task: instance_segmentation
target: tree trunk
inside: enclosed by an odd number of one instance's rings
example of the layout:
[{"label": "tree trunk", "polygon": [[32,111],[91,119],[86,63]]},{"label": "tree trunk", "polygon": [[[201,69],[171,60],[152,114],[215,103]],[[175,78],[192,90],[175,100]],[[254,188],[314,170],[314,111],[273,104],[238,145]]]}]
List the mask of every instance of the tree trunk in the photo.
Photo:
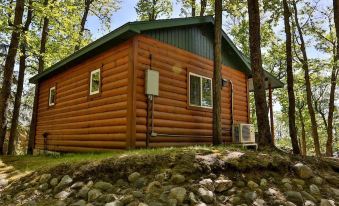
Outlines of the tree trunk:
[{"label": "tree trunk", "polygon": [[260,25],[260,21],[259,4],[258,0],[248,0],[249,26],[249,36],[251,60],[251,66],[253,74],[254,93],[256,110],[257,121],[258,127],[258,141],[259,147],[274,147],[270,130],[268,115],[268,110],[266,98],[265,85],[264,74],[262,66],[261,48]]},{"label": "tree trunk", "polygon": [[191,7],[192,5],[192,10],[191,11],[192,17],[195,17],[196,15],[196,1],[195,0],[191,0],[191,5],[192,3]]},{"label": "tree trunk", "polygon": [[[21,100],[23,89],[24,79],[26,67],[26,57],[27,59],[26,50],[26,40],[24,39],[21,44],[21,54],[19,62],[19,70],[17,86],[17,90],[16,92],[12,118],[11,123],[11,128],[9,138],[8,148],[8,152],[7,153],[12,156],[15,152],[15,143],[17,140],[18,127],[19,117],[20,112]],[[28,31],[30,24],[32,20],[32,12],[33,14],[32,5],[32,0],[30,0],[29,3],[27,15],[25,24],[22,32],[24,36],[27,31]]]},{"label": "tree trunk", "polygon": [[302,152],[301,152],[303,156],[306,156],[307,155],[306,140],[306,134],[304,120],[302,113],[302,111],[299,107],[299,118],[301,125],[301,130],[302,128],[301,133],[302,131],[301,140],[301,144]]},{"label": "tree trunk", "polygon": [[321,156],[320,146],[319,139],[318,131],[318,127],[312,102],[312,94],[310,78],[309,73],[309,69],[308,60],[305,43],[302,30],[298,19],[298,13],[297,6],[295,0],[293,0],[294,13],[295,17],[295,23],[299,34],[301,51],[302,53],[302,60],[301,58],[302,67],[304,71],[304,75],[306,87],[306,96],[308,109],[311,121],[312,127],[312,135],[314,142],[316,156]]},{"label": "tree trunk", "polygon": [[81,21],[79,35],[79,39],[77,45],[76,45],[74,50],[76,51],[80,49],[81,41],[83,35],[84,29],[85,31],[85,26],[87,19],[90,7],[91,3],[92,5],[93,0],[85,0],[85,6],[83,15]]},{"label": "tree trunk", "polygon": [[291,33],[290,20],[289,21],[290,15],[289,6],[287,0],[283,0],[284,12],[284,23],[285,27],[286,43],[285,47],[286,49],[286,60],[287,82],[288,95],[289,105],[288,109],[289,123],[289,131],[293,150],[294,155],[295,154],[300,154],[300,152],[298,144],[296,127],[295,122],[295,104],[294,83],[293,71],[292,62],[292,37]]},{"label": "tree trunk", "polygon": [[338,66],[339,56],[339,42],[338,44],[339,38],[339,4],[338,0],[333,0],[334,18],[335,27],[336,31],[336,49],[334,49],[334,65],[332,70],[331,79],[331,86],[329,104],[329,109],[328,118],[327,123],[328,121],[327,133],[328,139],[327,137],[326,148],[326,156],[332,156],[333,154],[333,148],[332,150],[333,144],[333,120],[334,108],[335,94],[336,86],[339,70]]},{"label": "tree trunk", "polygon": [[215,0],[215,14],[214,37],[214,62],[213,83],[212,81],[213,87],[213,145],[218,145],[222,144],[222,140],[221,119],[221,69],[222,65],[221,52],[221,43],[222,37],[221,39],[222,19],[222,1],[220,0]]},{"label": "tree trunk", "polygon": [[[20,39],[21,28],[22,20],[24,9],[24,0],[17,0],[15,10],[15,15],[14,19],[13,30],[7,56],[6,57],[4,69],[3,74],[3,78],[2,87],[0,93],[0,131],[2,131],[0,134],[0,143],[3,143],[6,135],[7,120],[7,116],[6,114],[8,106],[8,100],[10,96],[15,60]],[[3,154],[3,144],[0,144],[0,154]]]},{"label": "tree trunk", "polygon": [[[34,145],[35,143],[36,127],[36,123],[38,104],[39,87],[39,83],[38,82],[35,86],[35,90],[33,107],[31,123],[30,125],[29,140],[27,153],[29,154],[33,154]],[[40,45],[40,49],[38,61],[38,74],[42,72],[44,69],[44,55],[46,48],[46,44],[48,35],[49,19],[46,15],[44,18]],[[44,4],[46,8],[48,4],[48,0],[45,0]]]},{"label": "tree trunk", "polygon": [[200,16],[204,16],[206,9],[207,4],[207,0],[201,0],[200,3]]}]

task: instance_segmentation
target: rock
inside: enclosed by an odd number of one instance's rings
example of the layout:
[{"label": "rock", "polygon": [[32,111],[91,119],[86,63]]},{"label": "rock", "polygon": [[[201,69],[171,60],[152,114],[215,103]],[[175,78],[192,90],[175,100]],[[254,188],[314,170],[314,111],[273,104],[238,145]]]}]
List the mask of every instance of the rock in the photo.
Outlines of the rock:
[{"label": "rock", "polygon": [[291,184],[286,182],[285,184],[284,182],[284,188],[288,191],[293,189],[292,185]]},{"label": "rock", "polygon": [[184,200],[186,196],[186,189],[182,187],[174,187],[176,188],[172,188],[170,191],[169,197],[170,197],[177,200],[179,204],[180,203],[181,204]]},{"label": "rock", "polygon": [[123,196],[120,200],[124,205],[128,205],[126,204],[130,203],[134,201],[134,199],[133,195],[125,195],[127,196]]},{"label": "rock", "polygon": [[49,187],[48,183],[44,183],[40,185],[39,185],[38,189],[42,191],[46,191]]},{"label": "rock", "polygon": [[135,186],[140,189],[141,188],[145,186],[146,186],[147,182],[147,180],[143,177],[141,177],[137,179],[134,183]]},{"label": "rock", "polygon": [[59,182],[58,178],[52,178],[50,182],[50,185],[54,187],[55,186],[59,183]]},{"label": "rock", "polygon": [[84,183],[82,182],[77,182],[71,185],[71,189],[78,189],[83,187],[84,185]]},{"label": "rock", "polygon": [[291,184],[291,180],[288,178],[284,178],[280,181],[283,183],[287,183]]},{"label": "rock", "polygon": [[260,186],[262,187],[266,187],[267,185],[267,180],[263,178],[263,179],[260,180]]},{"label": "rock", "polygon": [[312,182],[317,185],[322,185],[323,183],[323,179],[321,177],[317,176],[315,177],[313,177],[311,181]]},{"label": "rock", "polygon": [[157,181],[154,181],[150,183],[149,184],[146,189],[146,193],[148,193],[150,195],[158,195],[162,193],[162,188],[161,183]]},{"label": "rock", "polygon": [[248,201],[252,203],[257,197],[257,196],[256,192],[247,192],[244,194],[244,198]]},{"label": "rock", "polygon": [[41,174],[39,181],[41,184],[46,183],[50,180],[51,176],[51,174],[43,174],[42,176]]},{"label": "rock", "polygon": [[110,183],[102,181],[98,181],[100,182],[96,182],[93,187],[100,190],[105,191],[111,191],[113,189],[113,185]]},{"label": "rock", "polygon": [[71,206],[86,206],[86,201],[84,200],[78,200],[78,201],[70,205]]},{"label": "rock", "polygon": [[[285,206],[295,206],[297,205],[289,201],[287,201],[286,203],[285,201]],[[281,205],[280,203],[279,205]]]},{"label": "rock", "polygon": [[8,184],[8,180],[6,179],[0,179],[0,187],[6,187]]},{"label": "rock", "polygon": [[83,186],[79,191],[77,194],[77,197],[81,197],[82,198],[87,199],[89,190],[90,190],[89,187],[85,186]]},{"label": "rock", "polygon": [[67,205],[64,201],[60,200],[58,200],[53,204],[56,206],[66,206]]},{"label": "rock", "polygon": [[234,196],[230,198],[230,202],[234,205],[238,205],[238,202],[239,204],[241,200],[240,197]]},{"label": "rock", "polygon": [[256,199],[253,203],[254,206],[265,206],[266,204],[265,200],[261,199]]},{"label": "rock", "polygon": [[198,189],[198,194],[199,196],[205,203],[209,204],[214,202],[214,196],[213,192],[201,187],[201,188]]},{"label": "rock", "polygon": [[214,183],[214,187],[217,192],[222,192],[227,190],[231,188],[233,184],[234,183],[230,180],[216,180]]},{"label": "rock", "polygon": [[330,189],[334,195],[334,196],[339,197],[339,189],[338,189],[331,187]]},{"label": "rock", "polygon": [[136,172],[133,173],[128,176],[128,181],[132,183],[134,182],[141,176],[140,173]]},{"label": "rock", "polygon": [[121,201],[117,200],[114,201],[109,203],[104,204],[106,205],[104,206],[123,206],[123,203]]},{"label": "rock", "polygon": [[166,173],[161,173],[156,175],[155,176],[155,180],[161,182],[163,182],[166,178],[167,180],[167,177]]},{"label": "rock", "polygon": [[335,203],[332,201],[325,199],[321,199],[320,204],[320,206],[335,206]]},{"label": "rock", "polygon": [[207,189],[211,191],[214,191],[215,187],[214,189],[213,181],[210,179],[204,179],[200,181],[199,180],[199,184],[206,188]]},{"label": "rock", "polygon": [[62,191],[58,193],[53,197],[60,200],[65,200],[71,193],[70,192],[63,190],[65,191]]},{"label": "rock", "polygon": [[168,200],[167,201],[167,205],[170,206],[176,206],[178,202],[176,199],[170,199]]},{"label": "rock", "polygon": [[141,202],[137,205],[140,206],[149,206],[145,203],[143,203]]},{"label": "rock", "polygon": [[303,204],[303,198],[300,192],[292,191],[288,191],[287,190],[286,195],[287,200],[288,200],[294,203],[298,206],[302,206]]},{"label": "rock", "polygon": [[309,188],[310,188],[310,193],[315,195],[319,195],[320,194],[320,190],[319,189],[315,184],[311,184]]},{"label": "rock", "polygon": [[73,181],[71,177],[67,175],[65,175],[60,181],[56,187],[59,189],[61,189],[68,185]]},{"label": "rock", "polygon": [[313,202],[309,200],[306,200],[304,204],[304,206],[315,206],[317,205]]},{"label": "rock", "polygon": [[97,189],[92,189],[88,192],[87,197],[88,195],[87,199],[88,197],[88,202],[92,202],[92,201],[97,199],[100,195],[102,195],[101,191]]},{"label": "rock", "polygon": [[295,179],[297,178],[293,179],[292,178],[292,182],[296,185],[299,185],[304,186],[305,185],[305,181],[301,179]]},{"label": "rock", "polygon": [[190,192],[189,195],[189,200],[192,206],[193,205],[194,205],[198,203],[198,201],[195,196],[193,192]]},{"label": "rock", "polygon": [[305,191],[301,191],[302,197],[303,195],[304,200],[309,200],[313,202],[317,202],[317,200],[310,194]]},{"label": "rock", "polygon": [[141,198],[145,195],[140,191],[133,191],[132,194],[135,198]]},{"label": "rock", "polygon": [[240,180],[236,182],[236,186],[239,187],[244,187],[245,186],[245,182]]},{"label": "rock", "polygon": [[179,174],[176,174],[172,176],[171,180],[173,184],[180,184],[184,182],[185,182],[185,177],[183,175]]},{"label": "rock", "polygon": [[301,163],[298,163],[293,166],[293,167],[298,176],[303,179],[308,179],[312,177],[313,176],[313,172],[311,168],[306,165],[305,165]]},{"label": "rock", "polygon": [[252,190],[254,190],[259,187],[259,185],[253,181],[248,181],[247,186]]}]

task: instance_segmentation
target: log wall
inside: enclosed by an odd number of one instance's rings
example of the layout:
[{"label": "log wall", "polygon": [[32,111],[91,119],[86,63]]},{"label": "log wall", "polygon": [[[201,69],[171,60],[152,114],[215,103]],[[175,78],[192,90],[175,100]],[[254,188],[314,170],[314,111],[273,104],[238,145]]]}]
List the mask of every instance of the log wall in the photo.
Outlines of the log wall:
[{"label": "log wall", "polygon": [[[159,71],[159,96],[155,97],[154,120],[154,131],[159,136],[150,138],[150,147],[165,146],[182,146],[194,144],[210,144],[212,140],[212,109],[201,109],[188,106],[188,89],[187,91],[188,72],[191,72],[212,78],[213,62],[207,59],[194,54],[163,43],[146,36],[138,36],[137,40],[137,50],[135,58],[136,86],[136,147],[145,147],[146,135],[146,120],[147,110],[146,97],[144,93],[145,78],[144,78],[146,69],[150,68],[150,54],[152,54],[152,69]],[[247,76],[242,72],[229,67],[223,66],[222,71],[223,78],[231,79],[234,84],[234,117],[235,123],[249,123]],[[231,142],[231,135],[230,131],[231,125],[230,86],[222,89],[222,123],[224,142]]]},{"label": "log wall", "polygon": [[[77,65],[40,82],[39,93],[39,102],[35,143],[36,149],[44,149],[44,141],[43,134],[48,132],[47,145],[48,150],[55,151],[102,151],[112,149],[122,149],[129,146],[129,139],[127,138],[128,122],[129,118],[128,113],[128,92],[130,89],[128,82],[129,75],[132,68],[130,63],[133,56],[132,47],[132,41],[128,41],[84,61]],[[102,85],[100,95],[93,97],[89,96],[89,84],[90,72],[101,67],[101,81]],[[56,104],[52,107],[48,107],[48,102],[49,88],[56,84]]]}]

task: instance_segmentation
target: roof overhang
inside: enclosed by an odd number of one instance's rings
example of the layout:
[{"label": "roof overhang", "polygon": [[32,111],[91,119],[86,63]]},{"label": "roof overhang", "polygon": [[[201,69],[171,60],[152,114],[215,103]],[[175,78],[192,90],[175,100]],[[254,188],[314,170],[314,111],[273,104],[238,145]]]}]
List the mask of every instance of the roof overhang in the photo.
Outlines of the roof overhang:
[{"label": "roof overhang", "polygon": [[[283,88],[284,84],[279,80],[273,76],[273,75],[266,71],[264,71],[265,81],[265,88],[266,90],[270,88],[271,86],[271,89]],[[252,92],[254,91],[253,78],[249,78],[248,80],[249,86],[249,91]]]}]

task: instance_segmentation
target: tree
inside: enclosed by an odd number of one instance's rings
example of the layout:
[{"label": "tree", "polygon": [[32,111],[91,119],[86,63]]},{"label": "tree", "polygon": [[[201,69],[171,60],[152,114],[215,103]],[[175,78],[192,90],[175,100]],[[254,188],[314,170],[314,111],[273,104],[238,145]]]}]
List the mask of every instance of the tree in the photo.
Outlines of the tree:
[{"label": "tree", "polygon": [[299,22],[298,15],[298,9],[295,0],[293,0],[294,14],[295,26],[296,26],[300,42],[300,48],[302,55],[302,57],[297,56],[302,65],[302,67],[304,71],[305,84],[306,90],[306,97],[309,114],[311,119],[312,129],[312,135],[314,142],[315,152],[317,156],[321,156],[320,147],[319,137],[318,130],[318,126],[313,106],[312,101],[312,96],[311,83],[309,73],[309,65],[304,36],[302,29]]},{"label": "tree", "polygon": [[5,62],[2,87],[0,93],[0,131],[1,129],[0,138],[0,154],[3,154],[3,145],[6,132],[7,119],[6,114],[8,106],[8,100],[10,95],[14,68],[15,60],[20,39],[22,21],[24,9],[24,0],[17,0],[15,8],[15,13],[13,25],[12,24],[13,29],[7,56]]},{"label": "tree", "polygon": [[283,0],[284,16],[285,33],[286,37],[286,63],[287,79],[288,99],[289,104],[288,108],[289,124],[289,132],[290,134],[293,151],[294,154],[300,154],[299,146],[298,143],[296,127],[295,122],[295,102],[294,85],[294,81],[292,63],[292,40],[291,29],[289,20],[291,13],[290,15],[289,6],[287,0]]},{"label": "tree", "polygon": [[265,85],[264,74],[262,66],[261,48],[260,25],[260,17],[259,4],[258,0],[248,0],[249,26],[249,34],[250,50],[251,66],[253,75],[254,93],[256,110],[258,129],[258,141],[259,147],[274,147],[269,125],[268,114],[268,110],[266,98]]},{"label": "tree", "polygon": [[139,0],[135,8],[136,11],[140,20],[146,20],[150,21],[155,20],[162,16],[169,18],[172,13],[173,7],[172,9],[172,4],[171,0]]},{"label": "tree", "polygon": [[[34,145],[34,141],[36,133],[35,129],[36,127],[37,119],[36,121],[37,115],[38,103],[39,87],[37,83],[35,87],[34,98],[33,107],[31,123],[30,125],[29,140],[27,152],[29,154],[33,154]],[[46,44],[48,36],[49,22],[49,18],[46,14],[43,19],[43,25],[41,34],[40,49],[38,59],[38,74],[42,72],[44,69],[44,65],[45,63],[44,58],[44,54],[46,50]],[[47,7],[48,5],[48,0],[44,0],[44,6]]]},{"label": "tree", "polygon": [[222,1],[220,0],[215,0],[215,14],[214,37],[214,63],[213,82],[212,80],[213,86],[213,145],[220,145],[222,142],[221,113],[221,79],[222,57],[221,53],[222,29]]},{"label": "tree", "polygon": [[326,145],[326,155],[328,156],[332,156],[333,154],[333,125],[334,107],[335,93],[338,75],[339,75],[339,23],[339,4],[338,0],[333,0],[334,20],[336,35],[336,49],[334,49],[335,53],[334,58],[334,63],[331,75],[331,88],[329,104],[328,123],[327,131],[328,137]]},{"label": "tree", "polygon": [[15,95],[15,99],[13,111],[13,114],[11,122],[11,128],[9,137],[8,148],[8,154],[12,156],[15,152],[15,143],[17,139],[18,125],[20,108],[21,104],[21,100],[23,89],[24,79],[26,67],[26,60],[27,56],[26,52],[27,48],[26,34],[28,30],[32,20],[33,15],[32,0],[29,0],[29,2],[27,14],[26,21],[22,30],[22,36],[23,36],[20,48],[20,52],[21,54],[19,60],[19,71],[17,85],[17,90]]},{"label": "tree", "polygon": [[95,16],[98,17],[101,22],[108,27],[110,26],[111,19],[112,13],[118,10],[120,1],[118,0],[83,0],[83,9],[83,13],[81,19],[78,38],[78,42],[75,47],[75,51],[79,50],[81,45],[82,45],[82,40],[85,29],[85,26],[89,13],[91,13]]}]

